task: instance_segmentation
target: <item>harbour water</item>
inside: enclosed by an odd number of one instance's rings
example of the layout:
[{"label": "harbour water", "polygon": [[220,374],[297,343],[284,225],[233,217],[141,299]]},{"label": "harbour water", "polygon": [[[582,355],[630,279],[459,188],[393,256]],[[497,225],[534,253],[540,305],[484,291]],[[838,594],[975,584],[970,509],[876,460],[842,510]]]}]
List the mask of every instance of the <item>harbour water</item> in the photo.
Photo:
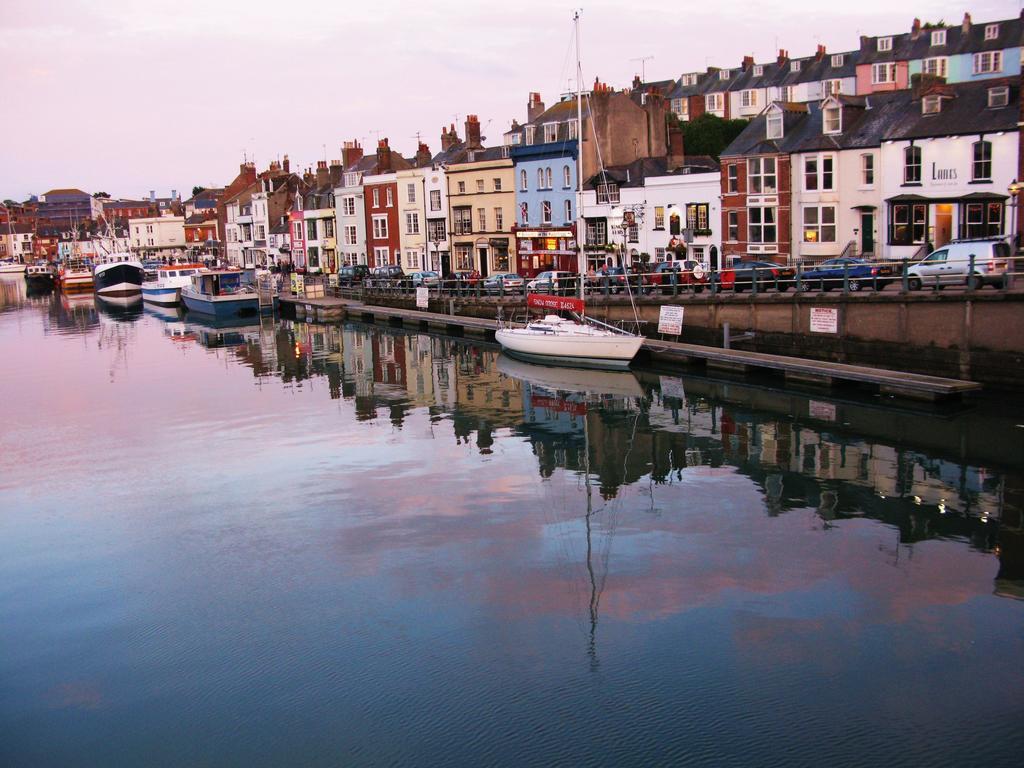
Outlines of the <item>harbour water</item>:
[{"label": "harbour water", "polygon": [[1024,496],[1024,411],[994,400],[942,412],[881,398],[798,394],[763,383],[656,372],[590,374],[508,361],[492,344],[381,327],[275,320],[215,328],[172,312],[55,294],[26,297],[23,280],[3,279],[0,296],[0,765],[284,765],[1017,765],[1024,748],[1024,585],[1021,563]]}]

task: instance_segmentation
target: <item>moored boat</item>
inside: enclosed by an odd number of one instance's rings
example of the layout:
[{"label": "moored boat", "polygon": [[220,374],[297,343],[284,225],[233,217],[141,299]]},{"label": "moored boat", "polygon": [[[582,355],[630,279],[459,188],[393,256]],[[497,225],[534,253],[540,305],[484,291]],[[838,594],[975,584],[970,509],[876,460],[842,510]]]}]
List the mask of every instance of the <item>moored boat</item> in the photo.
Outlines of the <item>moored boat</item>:
[{"label": "moored boat", "polygon": [[127,296],[140,293],[145,273],[141,264],[131,253],[119,252],[106,255],[101,262],[96,264],[93,272],[95,292],[102,296]]},{"label": "moored boat", "polygon": [[94,284],[92,266],[88,259],[74,256],[65,259],[58,271],[58,280],[62,289],[66,291],[91,290]]},{"label": "moored boat", "polygon": [[20,274],[26,272],[26,266],[25,264],[14,259],[4,259],[0,261],[0,274]]},{"label": "moored boat", "polygon": [[46,262],[37,262],[36,264],[28,265],[25,272],[25,280],[29,287],[38,288],[52,287],[55,281],[55,273],[52,265]]},{"label": "moored boat", "polygon": [[584,303],[581,299],[532,294],[528,296],[528,308],[570,312],[573,317],[569,319],[550,313],[540,319],[528,321],[524,326],[501,325],[494,336],[506,353],[524,359],[543,363],[595,368],[626,369],[644,341],[642,337],[584,316]]},{"label": "moored boat", "polygon": [[[263,311],[272,311],[277,299],[276,295],[268,293],[262,295],[251,282],[252,270],[247,273],[237,269],[220,269],[201,272],[191,275],[191,284],[181,289],[181,301],[190,312],[195,312],[217,318],[225,318],[259,314]],[[243,279],[247,276],[251,279],[247,282]]]},{"label": "moored boat", "polygon": [[191,284],[192,276],[204,270],[204,265],[196,263],[188,264],[163,265],[157,268],[155,279],[144,281],[141,288],[144,302],[167,306],[175,306],[181,302],[181,289]]}]

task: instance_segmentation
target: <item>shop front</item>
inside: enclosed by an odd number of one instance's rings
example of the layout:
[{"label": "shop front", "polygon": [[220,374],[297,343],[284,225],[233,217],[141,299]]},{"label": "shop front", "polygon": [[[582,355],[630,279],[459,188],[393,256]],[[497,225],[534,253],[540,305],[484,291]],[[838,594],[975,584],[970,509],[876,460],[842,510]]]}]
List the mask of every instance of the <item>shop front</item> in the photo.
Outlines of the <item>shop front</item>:
[{"label": "shop front", "polygon": [[947,244],[952,240],[1007,236],[1006,211],[1007,196],[989,192],[979,192],[953,197],[928,197],[912,194],[895,196],[886,200],[888,220],[888,243],[891,257],[904,258],[921,249],[927,252]]},{"label": "shop front", "polygon": [[514,233],[516,244],[516,272],[525,277],[535,277],[540,271],[555,270],[577,272],[578,264],[574,226],[554,229],[516,229]]}]

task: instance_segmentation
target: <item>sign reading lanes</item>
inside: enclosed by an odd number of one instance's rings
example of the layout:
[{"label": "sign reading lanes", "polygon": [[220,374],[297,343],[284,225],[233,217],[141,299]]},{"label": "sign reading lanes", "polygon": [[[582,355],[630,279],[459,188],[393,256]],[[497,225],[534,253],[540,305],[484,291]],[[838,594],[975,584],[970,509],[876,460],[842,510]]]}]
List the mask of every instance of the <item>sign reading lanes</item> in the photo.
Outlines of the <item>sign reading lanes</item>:
[{"label": "sign reading lanes", "polygon": [[834,308],[811,307],[810,312],[809,330],[813,333],[825,333],[834,334],[838,333],[838,309]]},{"label": "sign reading lanes", "polygon": [[684,312],[684,307],[675,305],[662,305],[660,308],[658,332],[665,335],[680,335],[682,331]]}]

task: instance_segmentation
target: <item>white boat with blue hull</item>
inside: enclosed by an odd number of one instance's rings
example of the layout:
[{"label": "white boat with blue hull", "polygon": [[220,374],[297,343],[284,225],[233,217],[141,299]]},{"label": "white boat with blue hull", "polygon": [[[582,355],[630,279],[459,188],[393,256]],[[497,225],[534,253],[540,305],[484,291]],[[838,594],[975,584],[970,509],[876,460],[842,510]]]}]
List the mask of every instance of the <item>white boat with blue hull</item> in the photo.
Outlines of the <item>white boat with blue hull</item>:
[{"label": "white boat with blue hull", "polygon": [[142,285],[142,293],[144,302],[166,306],[177,306],[181,300],[181,289],[191,284],[192,276],[206,270],[203,264],[177,264],[175,265],[163,265],[157,268],[155,279],[145,281]]},{"label": "white boat with blue hull", "polygon": [[254,274],[252,270],[223,269],[203,272],[191,276],[191,284],[181,289],[181,301],[189,311],[217,318],[239,317],[273,311],[278,297],[269,291],[258,291],[254,281]]}]

